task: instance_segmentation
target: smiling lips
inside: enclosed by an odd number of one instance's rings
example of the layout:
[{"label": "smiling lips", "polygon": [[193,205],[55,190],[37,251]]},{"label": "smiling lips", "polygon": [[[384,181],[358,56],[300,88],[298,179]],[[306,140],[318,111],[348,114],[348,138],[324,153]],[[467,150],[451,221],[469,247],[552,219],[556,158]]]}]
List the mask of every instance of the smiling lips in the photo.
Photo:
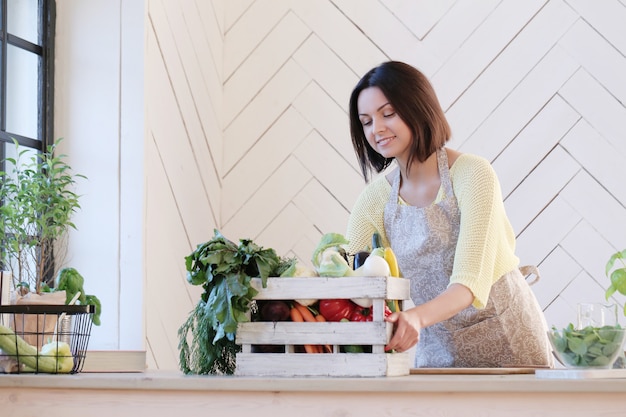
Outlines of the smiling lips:
[{"label": "smiling lips", "polygon": [[385,146],[395,138],[395,136],[390,136],[392,137],[386,137],[376,141],[377,145],[383,147],[381,146]]}]

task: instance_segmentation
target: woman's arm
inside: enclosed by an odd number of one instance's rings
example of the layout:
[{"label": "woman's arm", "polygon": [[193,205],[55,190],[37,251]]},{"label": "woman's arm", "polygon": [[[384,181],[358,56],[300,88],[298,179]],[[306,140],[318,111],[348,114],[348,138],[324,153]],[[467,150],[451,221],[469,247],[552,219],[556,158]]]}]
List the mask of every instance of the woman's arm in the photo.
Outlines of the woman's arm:
[{"label": "woman's arm", "polygon": [[394,333],[385,350],[395,350],[401,352],[408,350],[418,343],[421,329],[443,321],[452,317],[472,304],[474,296],[468,288],[460,284],[452,284],[443,292],[434,299],[405,311],[394,313],[387,317],[386,321],[396,324],[394,325]]}]

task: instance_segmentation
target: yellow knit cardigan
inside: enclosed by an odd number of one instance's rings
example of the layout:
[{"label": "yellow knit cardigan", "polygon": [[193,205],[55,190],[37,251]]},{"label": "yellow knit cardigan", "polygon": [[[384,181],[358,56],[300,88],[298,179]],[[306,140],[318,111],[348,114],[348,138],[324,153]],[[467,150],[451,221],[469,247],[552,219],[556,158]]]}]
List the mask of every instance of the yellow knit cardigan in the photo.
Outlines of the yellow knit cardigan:
[{"label": "yellow knit cardigan", "polygon": [[[459,156],[450,169],[451,180],[460,211],[460,227],[450,284],[459,283],[469,288],[474,296],[473,305],[477,308],[483,308],[487,303],[491,287],[500,277],[518,267],[519,259],[515,254],[515,234],[505,212],[499,181],[495,172],[487,160],[478,156],[464,153]],[[372,234],[376,231],[381,235],[383,245],[390,246],[385,232],[383,211],[391,193],[391,186],[385,176],[381,175],[366,186],[355,203],[349,219],[346,236],[349,241],[348,249],[350,253],[355,253],[370,246]],[[441,200],[443,193],[441,188],[433,205]]]}]

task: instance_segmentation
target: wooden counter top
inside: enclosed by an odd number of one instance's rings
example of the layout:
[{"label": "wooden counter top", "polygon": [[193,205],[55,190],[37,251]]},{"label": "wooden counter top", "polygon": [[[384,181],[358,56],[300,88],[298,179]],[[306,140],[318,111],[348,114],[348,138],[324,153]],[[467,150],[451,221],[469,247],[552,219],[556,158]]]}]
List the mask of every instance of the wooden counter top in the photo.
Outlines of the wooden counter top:
[{"label": "wooden counter top", "polygon": [[506,375],[440,375],[426,374],[397,377],[351,378],[265,378],[225,376],[186,376],[179,372],[150,371],[143,373],[82,373],[74,375],[0,375],[0,401],[3,417],[23,417],[29,415],[44,415],[48,417],[86,415],[90,417],[109,416],[206,416],[208,411],[226,413],[229,417],[238,415],[271,416],[295,415],[299,417],[392,415],[397,416],[435,416],[475,415],[500,417],[529,415],[560,416],[624,415],[626,411],[626,379],[541,379],[532,374]]}]

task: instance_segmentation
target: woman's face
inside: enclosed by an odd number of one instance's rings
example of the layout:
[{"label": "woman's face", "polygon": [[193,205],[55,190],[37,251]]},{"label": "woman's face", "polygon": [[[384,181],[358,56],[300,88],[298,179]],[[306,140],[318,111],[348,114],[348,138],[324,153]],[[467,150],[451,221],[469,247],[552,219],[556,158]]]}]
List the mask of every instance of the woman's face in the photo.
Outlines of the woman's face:
[{"label": "woman's face", "polygon": [[365,136],[370,146],[377,152],[386,158],[407,159],[410,152],[410,148],[412,141],[412,134],[407,124],[403,121],[389,102],[381,90],[377,87],[369,87],[361,91],[357,100],[357,107],[359,116]]}]

